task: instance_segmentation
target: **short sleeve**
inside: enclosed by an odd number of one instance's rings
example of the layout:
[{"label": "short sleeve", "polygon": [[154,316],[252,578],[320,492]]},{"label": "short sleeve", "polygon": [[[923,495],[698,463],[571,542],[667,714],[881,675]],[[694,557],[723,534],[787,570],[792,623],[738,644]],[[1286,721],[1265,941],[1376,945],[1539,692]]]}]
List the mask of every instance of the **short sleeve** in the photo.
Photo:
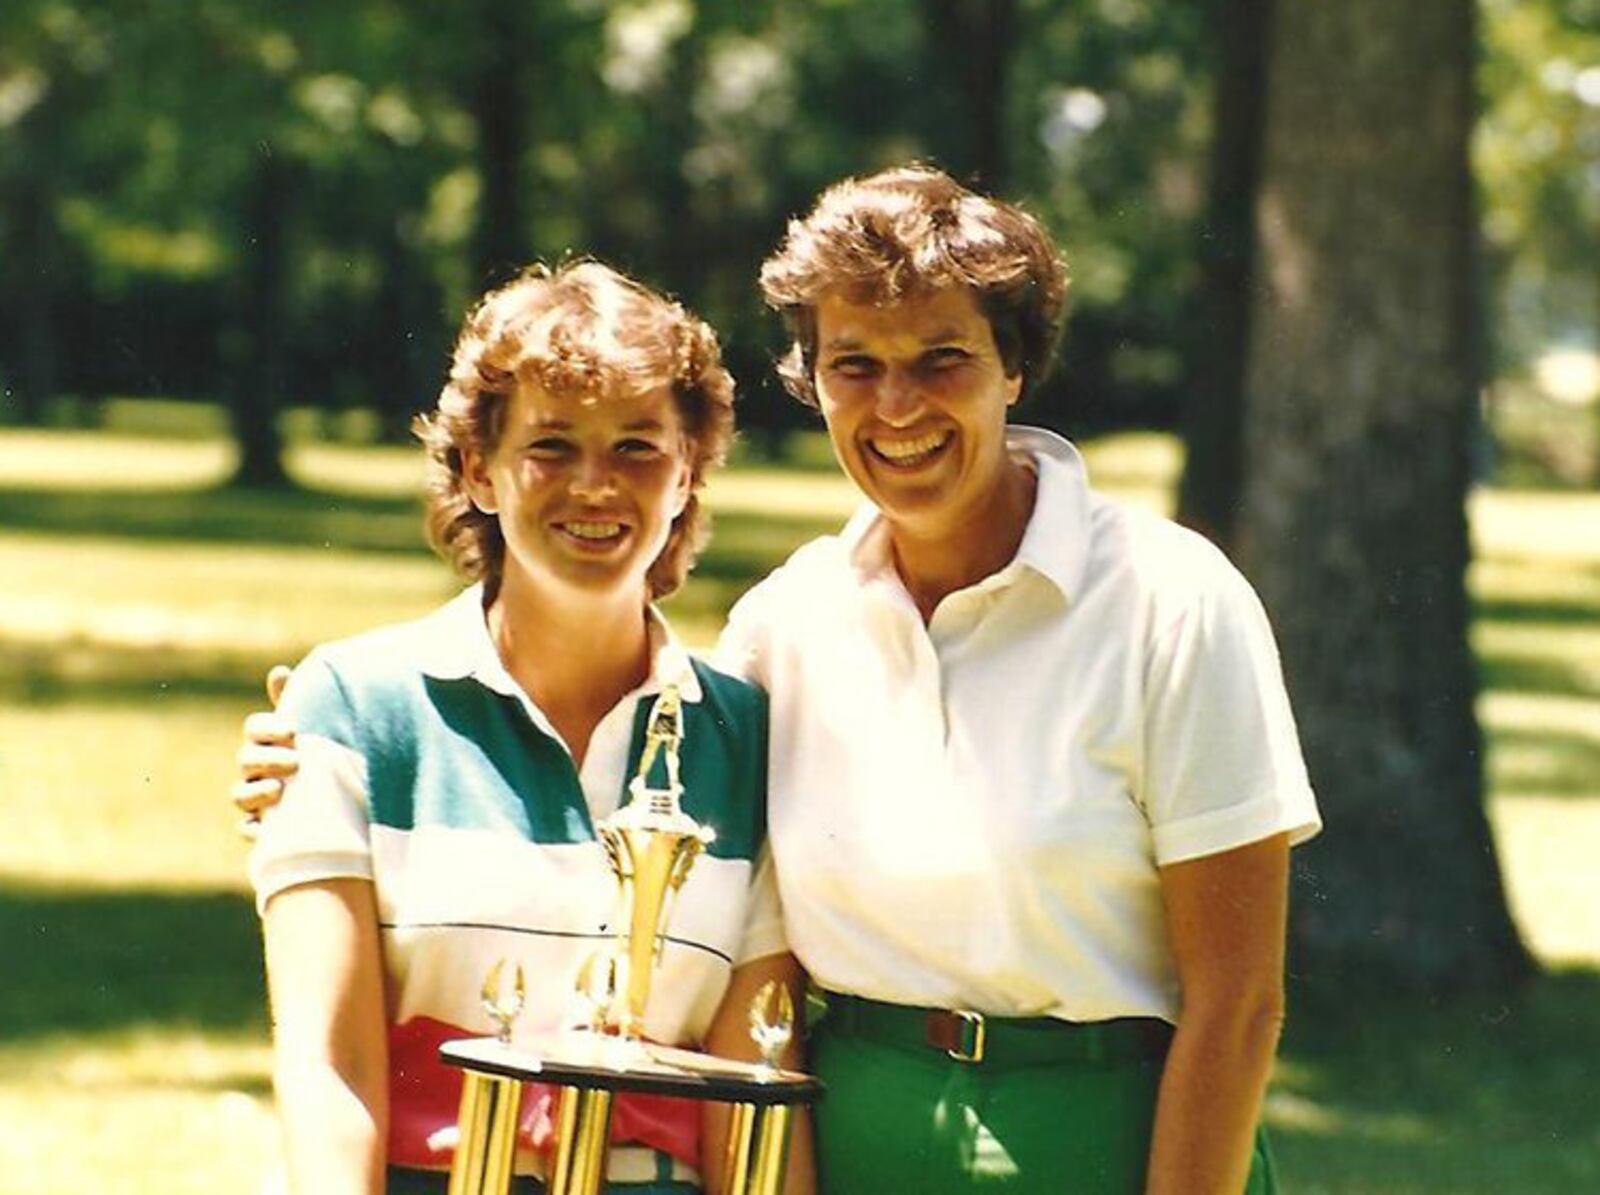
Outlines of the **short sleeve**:
[{"label": "short sleeve", "polygon": [[769,668],[768,643],[770,638],[767,615],[770,602],[762,585],[757,585],[737,601],[730,612],[711,659],[714,666],[720,671],[752,682],[766,689]]},{"label": "short sleeve", "polygon": [[1207,545],[1185,587],[1189,595],[1179,614],[1158,630],[1146,659],[1144,757],[1139,797],[1151,824],[1158,865],[1215,854],[1287,831],[1294,845],[1316,834],[1322,825],[1309,783],[1270,625],[1261,603],[1245,579],[1218,553]]},{"label": "short sleeve", "polygon": [[789,948],[783,925],[782,912],[770,846],[764,844],[753,866],[747,901],[745,920],[738,949],[733,962],[737,966],[771,955],[788,952]]},{"label": "short sleeve", "polygon": [[356,745],[354,718],[335,671],[315,652],[296,669],[283,695],[279,713],[295,728],[299,767],[285,786],[282,801],[265,811],[248,866],[259,912],[273,895],[296,885],[330,879],[372,878],[366,761]]}]

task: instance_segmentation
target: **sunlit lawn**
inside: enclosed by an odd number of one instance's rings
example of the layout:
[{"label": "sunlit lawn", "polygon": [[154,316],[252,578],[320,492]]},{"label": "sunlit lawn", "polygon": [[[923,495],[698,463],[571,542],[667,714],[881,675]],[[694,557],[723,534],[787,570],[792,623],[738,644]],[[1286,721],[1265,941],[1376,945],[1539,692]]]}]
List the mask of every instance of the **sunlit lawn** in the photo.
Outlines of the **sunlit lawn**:
[{"label": "sunlit lawn", "polygon": [[[250,1192],[275,1154],[255,920],[241,881],[244,852],[223,799],[239,718],[256,705],[260,671],[273,660],[293,660],[312,642],[425,610],[451,591],[449,575],[419,548],[415,456],[407,450],[304,445],[292,461],[307,490],[288,499],[214,490],[230,460],[216,438],[175,439],[112,433],[0,433],[0,1190],[28,1191]],[[1542,979],[1505,1008],[1379,1006],[1364,1018],[1315,1009],[1294,1018],[1270,1112],[1290,1190],[1303,1193],[1577,1192],[1600,1189],[1600,1128],[1591,1111],[1590,1057],[1600,1048],[1600,981],[1588,970]],[[1544,961],[1564,967],[1600,967],[1600,600],[1600,495],[1486,492],[1474,500],[1480,618],[1475,633],[1487,687],[1480,709],[1490,740],[1491,809],[1518,919]],[[797,542],[837,525],[852,505],[848,485],[831,474],[750,467],[730,471],[713,490],[718,539],[673,613],[690,640],[708,643],[737,592]],[[1146,505],[1163,506],[1179,457],[1169,438],[1132,435],[1090,445],[1091,467],[1101,484]]]}]

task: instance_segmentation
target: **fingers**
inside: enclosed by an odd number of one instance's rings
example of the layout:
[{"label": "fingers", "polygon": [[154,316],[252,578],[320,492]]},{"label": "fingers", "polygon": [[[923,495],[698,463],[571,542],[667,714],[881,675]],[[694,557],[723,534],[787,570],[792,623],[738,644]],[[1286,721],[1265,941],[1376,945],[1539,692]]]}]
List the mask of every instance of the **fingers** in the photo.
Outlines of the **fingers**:
[{"label": "fingers", "polygon": [[279,746],[246,740],[238,749],[236,757],[239,772],[243,780],[271,779],[279,782],[297,773],[299,758],[292,745]]},{"label": "fingers", "polygon": [[230,794],[234,806],[250,821],[255,821],[263,810],[277,803],[282,798],[283,784],[281,779],[269,777],[235,781]]},{"label": "fingers", "polygon": [[[298,758],[294,749],[295,737],[293,728],[275,713],[262,711],[247,716],[243,728],[245,740],[236,756],[241,777],[233,786],[229,796],[242,815],[237,828],[242,837],[253,840],[258,836],[261,812],[282,800],[285,779],[297,772]],[[267,696],[275,712],[292,670],[278,664],[269,670],[265,684]]]},{"label": "fingers", "polygon": [[293,747],[295,734],[292,726],[274,712],[260,711],[248,715],[243,725],[243,733],[247,742],[267,746]]},{"label": "fingers", "polygon": [[272,666],[266,677],[266,690],[270,703],[275,709],[278,705],[285,686],[291,674],[291,668],[281,664]]}]

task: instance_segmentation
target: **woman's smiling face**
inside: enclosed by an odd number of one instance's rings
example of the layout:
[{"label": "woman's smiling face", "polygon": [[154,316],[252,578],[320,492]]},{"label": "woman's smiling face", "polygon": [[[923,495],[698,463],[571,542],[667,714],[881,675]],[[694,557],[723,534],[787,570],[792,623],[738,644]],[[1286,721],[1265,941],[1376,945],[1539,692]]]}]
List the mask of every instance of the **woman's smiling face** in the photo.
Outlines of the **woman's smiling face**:
[{"label": "woman's smiling face", "polygon": [[512,586],[536,591],[550,587],[610,594],[637,591],[642,602],[648,594],[646,576],[689,498],[691,479],[682,420],[670,387],[664,386],[633,396],[598,398],[551,394],[536,386],[521,383],[509,399],[498,444],[489,455],[468,454],[466,476],[474,504],[497,517],[506,546],[506,579]]},{"label": "woman's smiling face", "polygon": [[847,472],[894,526],[928,541],[971,530],[971,521],[991,505],[1006,472],[1005,412],[1021,393],[1021,375],[1007,376],[989,323],[967,288],[955,287],[881,306],[856,304],[837,294],[826,295],[817,307],[816,391],[836,455]]}]

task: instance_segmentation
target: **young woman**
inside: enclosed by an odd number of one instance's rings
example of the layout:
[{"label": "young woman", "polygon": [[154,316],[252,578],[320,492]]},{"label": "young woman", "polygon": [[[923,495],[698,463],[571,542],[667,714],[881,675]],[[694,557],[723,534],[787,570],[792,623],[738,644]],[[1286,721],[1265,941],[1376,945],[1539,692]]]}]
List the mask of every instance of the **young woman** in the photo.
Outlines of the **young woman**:
[{"label": "young woman", "polygon": [[[417,425],[428,454],[429,527],[434,544],[476,584],[427,617],[317,648],[293,673],[281,710],[298,731],[299,770],[263,820],[250,866],[263,922],[275,1041],[275,1079],[292,1187],[303,1192],[444,1191],[461,1080],[435,1057],[440,1040],[491,1031],[478,990],[493,963],[520,964],[531,990],[517,1029],[536,1032],[568,1023],[580,966],[604,937],[615,887],[592,826],[616,807],[641,749],[645,710],[666,685],[682,699],[684,808],[718,833],[681,891],[644,1026],[648,1037],[749,1058],[748,999],[767,978],[796,983],[764,854],[766,701],[756,688],[689,659],[651,603],[682,583],[704,530],[698,491],[731,439],[733,390],[711,329],[671,302],[594,262],[530,274],[486,296],[466,319],[437,408]],[[688,1102],[630,1099],[615,1108],[609,1189],[649,1192],[697,1189],[702,1132],[715,1155],[716,1124]],[[518,1174],[538,1175],[550,1134],[549,1092],[536,1092],[524,1111]],[[807,1186],[808,1157],[801,1141],[794,1189]]]}]

